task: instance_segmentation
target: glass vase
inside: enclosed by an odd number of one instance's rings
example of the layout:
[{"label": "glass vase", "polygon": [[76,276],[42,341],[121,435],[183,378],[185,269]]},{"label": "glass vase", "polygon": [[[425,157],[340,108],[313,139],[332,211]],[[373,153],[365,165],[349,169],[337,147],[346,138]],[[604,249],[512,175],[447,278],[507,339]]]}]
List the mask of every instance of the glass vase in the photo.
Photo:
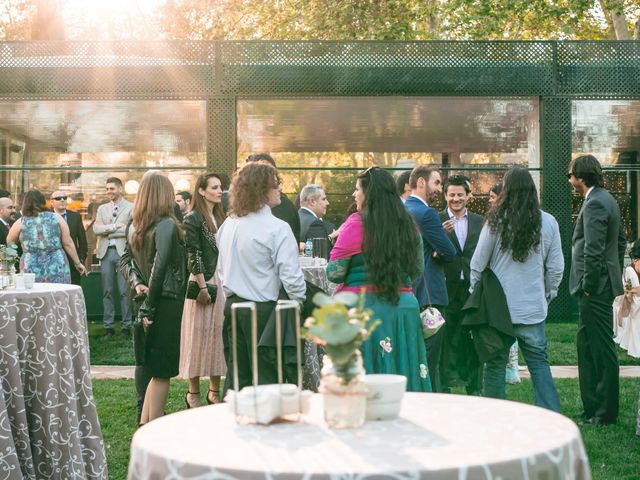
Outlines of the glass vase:
[{"label": "glass vase", "polygon": [[343,365],[335,365],[329,356],[325,354],[321,372],[320,391],[323,395],[324,416],[326,424],[331,428],[341,429],[346,428],[355,428],[360,426],[365,422],[366,398],[367,391],[364,381],[365,372],[360,351],[356,350],[353,356]]}]

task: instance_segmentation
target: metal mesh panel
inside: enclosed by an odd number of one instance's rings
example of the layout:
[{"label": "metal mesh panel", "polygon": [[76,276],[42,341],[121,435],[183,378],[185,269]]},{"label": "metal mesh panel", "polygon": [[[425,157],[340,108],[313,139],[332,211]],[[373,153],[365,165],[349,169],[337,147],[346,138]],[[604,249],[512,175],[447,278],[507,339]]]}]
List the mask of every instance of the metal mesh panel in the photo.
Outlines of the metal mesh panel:
[{"label": "metal mesh panel", "polygon": [[0,44],[0,98],[9,99],[59,98],[63,97],[82,98],[157,98],[200,97],[214,93],[215,44],[206,42],[159,42],[120,41],[116,42],[25,42]]},{"label": "metal mesh panel", "polygon": [[230,177],[236,167],[236,104],[234,99],[222,98],[216,98],[207,101],[207,164],[209,171],[228,175]]},{"label": "metal mesh panel", "polygon": [[395,94],[412,95],[491,95],[550,94],[553,87],[553,45],[548,42],[318,42],[222,42],[221,47],[221,90],[223,94],[248,95],[391,95]]},{"label": "metal mesh panel", "polygon": [[565,94],[587,96],[592,95],[610,97],[637,96],[640,92],[640,41],[617,41],[613,42],[600,41],[596,42],[557,42],[558,94]]},{"label": "metal mesh panel", "polygon": [[561,239],[565,262],[565,270],[562,283],[560,287],[558,297],[551,303],[548,318],[552,320],[567,320],[571,318],[572,312],[572,301],[568,288],[568,281],[571,262],[572,208],[571,189],[566,180],[566,175],[571,156],[572,147],[571,142],[571,100],[562,98],[543,98],[541,103],[542,161],[542,205],[543,209],[554,216],[559,224]]}]

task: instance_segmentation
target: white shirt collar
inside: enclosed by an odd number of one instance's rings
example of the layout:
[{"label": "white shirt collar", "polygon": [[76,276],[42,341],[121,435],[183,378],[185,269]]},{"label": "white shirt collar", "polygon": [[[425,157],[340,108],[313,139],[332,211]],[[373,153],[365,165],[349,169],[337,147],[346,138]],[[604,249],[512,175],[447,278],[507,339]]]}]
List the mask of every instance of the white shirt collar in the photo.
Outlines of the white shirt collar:
[{"label": "white shirt collar", "polygon": [[593,186],[591,187],[590,187],[587,191],[585,195],[585,200],[586,200],[592,191],[595,187]]},{"label": "white shirt collar", "polygon": [[[454,218],[455,216],[452,211],[451,211],[449,207],[447,207],[447,211],[449,218]],[[468,211],[465,207],[464,215],[463,213],[462,218],[467,217],[468,215]]]},{"label": "white shirt collar", "polygon": [[301,205],[300,209],[303,209],[309,212],[314,215],[315,218],[319,218],[312,210],[306,207],[302,206]]},{"label": "white shirt collar", "polygon": [[414,197],[418,199],[428,207],[429,207],[428,203],[422,198],[417,195],[416,195],[412,193],[410,196],[410,197]]}]

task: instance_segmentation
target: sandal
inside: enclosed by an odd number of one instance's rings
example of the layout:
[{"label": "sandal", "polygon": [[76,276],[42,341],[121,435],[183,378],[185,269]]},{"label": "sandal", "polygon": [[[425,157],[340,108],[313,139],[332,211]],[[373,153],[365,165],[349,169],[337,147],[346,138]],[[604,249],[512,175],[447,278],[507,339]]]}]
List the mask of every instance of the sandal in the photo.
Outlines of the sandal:
[{"label": "sandal", "polygon": [[219,392],[211,389],[209,389],[207,396],[207,404],[211,405],[220,403],[220,401]]},{"label": "sandal", "polygon": [[[201,406],[200,396],[200,392],[192,392],[188,391],[185,395],[185,403],[187,407],[187,409],[194,408]],[[189,395],[191,395],[196,396],[197,400],[195,402],[191,403],[189,401]]]}]

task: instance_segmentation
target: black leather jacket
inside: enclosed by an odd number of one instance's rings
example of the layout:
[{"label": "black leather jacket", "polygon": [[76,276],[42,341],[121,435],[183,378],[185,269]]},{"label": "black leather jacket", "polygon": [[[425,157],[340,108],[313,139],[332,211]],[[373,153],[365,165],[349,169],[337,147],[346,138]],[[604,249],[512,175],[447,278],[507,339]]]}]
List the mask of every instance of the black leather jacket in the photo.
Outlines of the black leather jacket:
[{"label": "black leather jacket", "polygon": [[188,259],[188,268],[191,274],[195,275],[203,273],[205,281],[213,277],[217,263],[219,251],[216,243],[215,234],[209,230],[207,223],[201,214],[195,211],[191,211],[184,217],[184,225],[186,232],[186,247]]},{"label": "black leather jacket", "polygon": [[178,228],[174,222],[168,217],[164,217],[157,222],[145,235],[142,249],[138,252],[131,247],[130,240],[133,230],[133,226],[129,229],[125,251],[120,260],[120,269],[127,279],[132,289],[137,285],[142,284],[150,288],[147,297],[143,302],[138,313],[138,318],[154,318],[156,304],[161,297],[177,299],[184,299],[188,274],[186,266],[186,257],[184,243],[180,236]]}]

